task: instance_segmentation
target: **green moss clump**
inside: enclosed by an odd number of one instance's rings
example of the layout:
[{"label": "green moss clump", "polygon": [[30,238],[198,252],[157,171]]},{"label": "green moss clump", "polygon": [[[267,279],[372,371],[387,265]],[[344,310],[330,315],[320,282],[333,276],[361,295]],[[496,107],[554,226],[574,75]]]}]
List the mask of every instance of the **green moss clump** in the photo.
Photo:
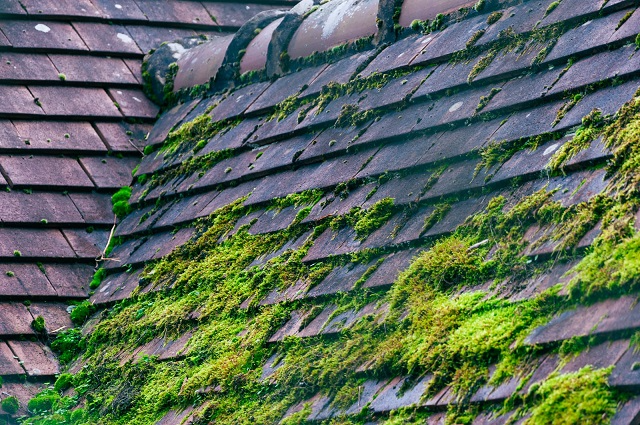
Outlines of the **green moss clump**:
[{"label": "green moss clump", "polygon": [[501,17],[502,19],[503,13],[504,12],[498,11],[492,13],[488,16],[486,21],[487,25],[491,25],[495,23],[500,20]]},{"label": "green moss clump", "polygon": [[51,390],[45,390],[40,393],[30,400],[27,405],[28,409],[32,412],[37,414],[41,414],[50,412],[53,410],[54,406],[60,399],[60,395],[55,392]]},{"label": "green moss clump", "polygon": [[125,186],[120,189],[114,194],[113,194],[111,199],[112,203],[112,211],[118,218],[122,219],[131,212],[131,207],[129,201],[133,189],[129,186]]},{"label": "green moss clump", "polygon": [[73,386],[73,375],[72,375],[68,373],[62,373],[57,379],[54,384],[54,387],[55,391],[60,392],[64,391],[69,388]]},{"label": "green moss clump", "polygon": [[91,281],[89,285],[90,289],[94,290],[97,289],[106,276],[107,273],[105,269],[101,268],[99,268],[94,274]]},{"label": "green moss clump", "polygon": [[76,307],[71,311],[70,316],[74,324],[78,325],[82,325],[93,312],[95,312],[95,307],[90,301],[86,300],[74,306]]},{"label": "green moss clump", "polygon": [[79,329],[74,328],[65,330],[59,333],[56,338],[51,344],[51,348],[58,354],[58,360],[63,364],[69,364],[81,351],[85,349],[86,344]]},{"label": "green moss clump", "polygon": [[394,202],[393,198],[385,198],[378,201],[367,210],[365,211],[358,211],[357,217],[353,226],[357,236],[359,239],[364,240],[368,236],[387,222],[392,215],[394,210]]},{"label": "green moss clump", "polygon": [[573,139],[567,142],[556,151],[549,160],[547,167],[553,171],[558,171],[572,158],[580,152],[589,147],[591,144],[602,132],[606,123],[602,116],[602,112],[598,109],[595,109],[582,119],[582,125],[577,130]]},{"label": "green moss clump", "polygon": [[13,415],[17,413],[19,409],[19,403],[18,399],[14,396],[10,396],[5,398],[4,398],[0,404],[0,406],[4,412],[5,412],[10,415]]},{"label": "green moss clump", "polygon": [[554,10],[559,6],[560,2],[561,1],[554,1],[548,6],[545,12],[544,17],[548,16]]},{"label": "green moss clump", "polygon": [[32,321],[31,326],[31,328],[37,333],[42,333],[46,331],[45,321],[43,317],[42,316],[38,316]]},{"label": "green moss clump", "polygon": [[563,375],[553,375],[539,385],[533,384],[530,390],[528,396],[533,402],[534,407],[531,408],[531,416],[523,423],[527,425],[538,425],[556,423],[560,417],[563,424],[592,424],[607,423],[615,412],[618,399],[615,391],[608,386],[608,376],[613,368],[595,370],[589,365],[576,372]]}]

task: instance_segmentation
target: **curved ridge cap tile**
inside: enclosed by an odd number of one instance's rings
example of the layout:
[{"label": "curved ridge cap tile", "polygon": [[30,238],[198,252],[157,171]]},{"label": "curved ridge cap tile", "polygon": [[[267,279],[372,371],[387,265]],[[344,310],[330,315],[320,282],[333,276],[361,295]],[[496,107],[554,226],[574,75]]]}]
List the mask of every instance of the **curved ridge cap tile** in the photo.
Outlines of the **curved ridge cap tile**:
[{"label": "curved ridge cap tile", "polygon": [[264,64],[253,69],[260,69],[265,67],[267,51],[273,32],[278,25],[289,12],[278,10],[268,10],[257,14],[243,25],[235,35],[233,40],[228,49],[223,65],[223,70],[220,77],[229,80],[244,72],[241,69],[241,62],[248,58],[264,56]]},{"label": "curved ridge cap tile", "polygon": [[287,48],[288,55],[293,59],[304,57],[316,52],[322,52],[344,43],[376,34],[378,30],[376,22],[378,10],[379,0],[332,0],[320,6],[307,16],[295,32]]},{"label": "curved ridge cap tile", "polygon": [[285,17],[281,17],[268,24],[247,46],[246,51],[241,59],[239,69],[240,75],[250,71],[255,71],[266,68],[267,58],[267,52],[273,33],[283,20]]},{"label": "curved ridge cap tile", "polygon": [[150,91],[146,94],[156,103],[161,104],[164,96],[164,89],[170,69],[170,65],[180,60],[187,51],[203,43],[205,40],[199,36],[188,37],[165,43],[157,49],[149,53],[144,59],[143,66],[144,71],[146,67],[146,74],[145,79]]},{"label": "curved ridge cap tile", "polygon": [[478,0],[404,0],[401,8],[401,12],[399,20],[399,24],[404,27],[409,27],[414,20],[429,20],[433,19],[440,14],[447,14],[458,10],[462,8],[474,6]]},{"label": "curved ridge cap tile", "polygon": [[177,61],[178,69],[174,81],[173,91],[176,92],[182,89],[188,88],[207,83],[211,80],[215,79],[227,53],[227,50],[234,37],[233,35],[228,35],[201,44],[185,51]]}]

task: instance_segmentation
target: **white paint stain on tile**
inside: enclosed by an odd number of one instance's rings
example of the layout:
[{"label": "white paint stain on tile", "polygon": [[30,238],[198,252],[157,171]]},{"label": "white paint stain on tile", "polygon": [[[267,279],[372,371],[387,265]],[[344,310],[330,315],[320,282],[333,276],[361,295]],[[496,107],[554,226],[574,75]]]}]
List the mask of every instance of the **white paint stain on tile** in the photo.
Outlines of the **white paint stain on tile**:
[{"label": "white paint stain on tile", "polygon": [[449,112],[454,112],[458,110],[463,106],[464,102],[461,101],[454,104],[449,108]]},{"label": "white paint stain on tile", "polygon": [[36,30],[40,32],[46,33],[50,32],[51,29],[46,25],[42,24],[37,24],[35,27]]},{"label": "white paint stain on tile", "polygon": [[129,44],[133,43],[133,39],[129,36],[127,34],[119,33],[118,32],[117,37],[118,39],[123,42]]},{"label": "white paint stain on tile", "polygon": [[172,53],[172,57],[175,59],[180,59],[186,50],[181,44],[177,43],[168,43],[167,45],[171,51]]},{"label": "white paint stain on tile", "polygon": [[121,9],[123,8],[122,5],[118,4],[116,4],[113,6],[117,9]]},{"label": "white paint stain on tile", "polygon": [[555,143],[548,147],[547,147],[543,153],[543,156],[546,156],[552,153],[557,149],[558,145],[558,143]]}]

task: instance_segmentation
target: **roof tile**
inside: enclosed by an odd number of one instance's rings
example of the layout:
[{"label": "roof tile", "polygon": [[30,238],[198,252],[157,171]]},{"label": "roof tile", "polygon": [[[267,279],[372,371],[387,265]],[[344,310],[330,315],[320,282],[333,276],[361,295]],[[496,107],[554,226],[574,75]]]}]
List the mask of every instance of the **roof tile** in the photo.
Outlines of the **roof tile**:
[{"label": "roof tile", "polygon": [[93,83],[126,84],[137,84],[138,82],[133,75],[125,63],[120,58],[106,58],[91,56],[84,56],[60,54],[50,54],[49,57],[59,72],[64,75],[65,81],[70,82]]},{"label": "roof tile", "polygon": [[130,118],[148,118],[152,119],[156,117],[159,111],[158,106],[151,102],[140,89],[109,89],[108,91],[110,95],[115,101],[125,117]]},{"label": "roof tile", "polygon": [[87,47],[71,25],[66,23],[47,21],[40,22],[31,20],[23,21],[4,20],[0,22],[0,30],[4,33],[11,43],[14,48],[40,48],[56,50],[87,50]]},{"label": "roof tile", "polygon": [[58,73],[53,64],[47,56],[43,54],[35,54],[4,52],[0,52],[0,80],[13,81],[19,82],[24,80],[31,81],[50,81],[59,80]]},{"label": "roof tile", "polygon": [[34,97],[38,98],[46,114],[50,116],[73,117],[123,117],[120,113],[104,90],[96,88],[56,87],[51,87],[31,86],[30,89]]},{"label": "roof tile", "polygon": [[20,115],[44,115],[42,108],[37,105],[33,96],[27,87],[21,86],[14,86],[0,85],[0,98],[4,99],[0,106],[0,115],[9,115],[13,116]]},{"label": "roof tile", "polygon": [[11,185],[15,187],[49,187],[68,188],[72,187],[85,188],[94,188],[93,184],[81,167],[77,160],[70,158],[47,156],[24,156],[0,155],[0,166],[9,180]]},{"label": "roof tile", "polygon": [[80,158],[80,162],[97,188],[102,189],[110,188],[111,189],[116,189],[130,184],[132,179],[131,175],[132,171],[139,161],[137,158],[133,157],[118,158],[114,157],[93,157],[84,157]]},{"label": "roof tile", "polygon": [[75,254],[59,229],[50,229],[0,228],[0,256],[6,258],[55,258],[62,259],[74,258]]},{"label": "roof tile", "polygon": [[14,353],[17,355],[26,371],[28,376],[52,376],[58,374],[60,371],[59,365],[54,355],[49,348],[37,342],[25,341],[8,341],[8,344]]},{"label": "roof tile", "polygon": [[110,25],[103,23],[80,22],[73,25],[91,51],[95,52],[114,53],[123,53],[140,54],[144,52],[138,46],[126,28],[120,25]]},{"label": "roof tile", "polygon": [[13,123],[17,131],[19,138],[9,139],[0,141],[0,147],[13,150],[19,150],[23,152],[36,150],[77,153],[81,151],[88,153],[101,153],[106,152],[107,148],[89,122],[77,122],[22,120],[14,120]]}]

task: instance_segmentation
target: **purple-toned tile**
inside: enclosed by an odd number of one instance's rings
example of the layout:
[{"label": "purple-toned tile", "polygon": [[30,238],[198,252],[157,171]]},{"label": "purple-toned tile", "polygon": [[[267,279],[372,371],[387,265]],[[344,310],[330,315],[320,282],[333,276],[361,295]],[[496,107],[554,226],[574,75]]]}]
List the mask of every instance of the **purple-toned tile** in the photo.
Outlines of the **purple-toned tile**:
[{"label": "purple-toned tile", "polygon": [[[124,62],[118,58],[101,58],[93,56],[63,55],[65,54],[50,54],[49,57],[59,72],[64,75],[64,81],[85,83],[89,82],[94,83],[127,84],[137,84],[138,82]],[[56,78],[61,78],[56,75]]]},{"label": "purple-toned tile", "polygon": [[136,3],[149,20],[154,22],[181,23],[205,25],[216,25],[201,2],[193,1],[152,0],[136,0]]},{"label": "purple-toned tile", "polygon": [[38,342],[26,341],[8,341],[10,348],[20,360],[29,377],[38,376],[52,376],[60,373],[60,368],[55,356],[48,347]]},{"label": "purple-toned tile", "polygon": [[46,54],[34,54],[20,53],[2,52],[0,55],[0,80],[13,81],[22,81],[26,80],[33,81],[52,81],[59,80],[58,73]]},{"label": "purple-toned tile", "polygon": [[46,150],[75,153],[79,152],[96,153],[103,153],[108,150],[89,122],[38,121],[14,120],[13,123],[19,135],[19,139],[4,139],[0,141],[0,147],[8,149],[14,149],[22,151],[37,150]]},{"label": "purple-toned tile", "polygon": [[0,114],[14,117],[17,115],[43,115],[44,113],[41,107],[38,106],[35,102],[36,100],[29,90],[23,86],[12,86],[0,85],[0,96],[3,100],[0,106]]},{"label": "purple-toned tile", "polygon": [[407,66],[435,37],[432,35],[412,35],[408,37],[391,44],[376,56],[358,76],[367,77],[376,72],[380,73]]},{"label": "purple-toned tile", "polygon": [[233,39],[232,34],[224,37],[219,37],[186,50],[178,60],[177,64],[179,68],[174,80],[174,92],[214,81],[226,55],[229,45]]},{"label": "purple-toned tile", "polygon": [[108,89],[109,94],[118,105],[118,106],[124,116],[130,118],[147,118],[152,119],[156,117],[159,111],[159,107],[149,100],[141,90],[137,89]]},{"label": "purple-toned tile", "polygon": [[109,240],[109,236],[110,232],[107,230],[95,230],[88,232],[84,229],[63,229],[63,233],[68,242],[76,254],[78,258],[94,259],[99,258],[106,248]]},{"label": "purple-toned tile", "polygon": [[69,158],[48,156],[22,156],[2,155],[0,158],[0,166],[4,171],[9,180],[11,185],[17,187],[29,187],[33,186],[52,187],[66,187],[93,188],[94,186],[76,159]]},{"label": "purple-toned tile", "polygon": [[241,3],[225,2],[203,2],[204,6],[211,16],[216,17],[215,24],[226,27],[239,27],[257,14],[266,10],[280,9],[280,7],[274,5],[260,4],[253,4],[245,2]]},{"label": "purple-toned tile", "polygon": [[61,232],[55,229],[44,229],[40,230],[32,229],[0,228],[0,256],[7,258],[15,258],[19,257],[30,258],[75,258],[75,254]]},{"label": "purple-toned tile", "polygon": [[87,224],[111,224],[115,223],[115,217],[111,210],[111,196],[108,194],[86,193],[71,193],[69,196]]},{"label": "purple-toned tile", "polygon": [[359,53],[352,56],[329,65],[307,85],[309,86],[301,92],[301,96],[308,96],[320,93],[323,87],[330,83],[343,84],[347,83],[354,75],[359,68],[374,54],[374,50],[362,53]]},{"label": "purple-toned tile", "polygon": [[220,121],[224,119],[231,118],[241,114],[269,87],[270,83],[268,82],[263,82],[261,83],[256,83],[234,91],[232,92],[214,108],[210,114],[212,118],[212,121]]},{"label": "purple-toned tile", "polygon": [[274,81],[246,110],[247,113],[254,113],[268,109],[273,107],[287,98],[296,94],[302,90],[308,83],[314,79],[325,69],[325,65],[315,67],[307,68],[281,77]]},{"label": "purple-toned tile", "polygon": [[68,50],[88,50],[85,44],[70,24],[60,22],[28,20],[22,21],[17,21],[5,20],[0,23],[0,29],[8,39],[14,48],[38,48]]},{"label": "purple-toned tile", "polygon": [[38,15],[50,15],[72,17],[84,16],[85,17],[96,17],[100,15],[98,11],[89,0],[21,0],[21,4],[26,10],[29,15],[37,16]]},{"label": "purple-toned tile", "polygon": [[94,52],[109,53],[124,53],[139,54],[143,53],[125,27],[118,25],[111,25],[104,23],[81,22],[72,24],[89,49]]},{"label": "purple-toned tile", "polygon": [[14,191],[8,192],[4,191],[0,193],[0,204],[4,205],[0,212],[0,220],[4,223],[75,224],[84,223],[84,220],[69,196],[58,193],[35,192],[31,193],[27,193],[20,191]]},{"label": "purple-toned tile", "polygon": [[97,188],[102,189],[107,188],[114,189],[129,185],[131,182],[131,172],[138,163],[138,159],[134,157],[116,158],[118,157],[86,157],[80,158],[80,162]]},{"label": "purple-toned tile", "polygon": [[[116,31],[116,35],[120,33],[125,35],[128,33],[133,40],[124,42],[122,41],[114,41],[115,45],[120,48],[135,49],[139,52],[148,53],[151,49],[155,49],[165,42],[169,42],[187,37],[191,37],[196,35],[195,31],[188,29],[172,28],[151,26],[139,25],[127,25],[124,32],[120,32]],[[125,41],[125,36],[121,38]],[[126,43],[126,47],[121,45]]]},{"label": "purple-toned tile", "polygon": [[122,117],[122,116],[111,99],[103,89],[96,88],[52,87],[32,86],[28,88],[36,99],[37,98],[46,114],[50,116],[62,116],[66,118],[71,116],[82,117]]},{"label": "purple-toned tile", "polygon": [[58,296],[62,297],[77,298],[87,298],[89,291],[89,283],[94,273],[94,269],[91,265],[77,263],[73,264],[52,264],[48,263],[43,266],[49,281],[54,288]]},{"label": "purple-toned tile", "polygon": [[4,263],[0,265],[0,296],[25,297],[51,297],[60,296],[51,284],[43,272],[34,264],[30,263],[26,264],[20,263]]},{"label": "purple-toned tile", "polygon": [[99,122],[94,124],[95,129],[110,151],[117,152],[140,152],[146,143],[145,138],[152,128],[150,124],[132,124],[124,122],[114,123]]},{"label": "purple-toned tile", "polygon": [[134,0],[119,0],[115,2],[112,0],[91,0],[94,5],[101,13],[103,17],[110,19],[135,20],[147,20],[146,17],[138,7]]}]

